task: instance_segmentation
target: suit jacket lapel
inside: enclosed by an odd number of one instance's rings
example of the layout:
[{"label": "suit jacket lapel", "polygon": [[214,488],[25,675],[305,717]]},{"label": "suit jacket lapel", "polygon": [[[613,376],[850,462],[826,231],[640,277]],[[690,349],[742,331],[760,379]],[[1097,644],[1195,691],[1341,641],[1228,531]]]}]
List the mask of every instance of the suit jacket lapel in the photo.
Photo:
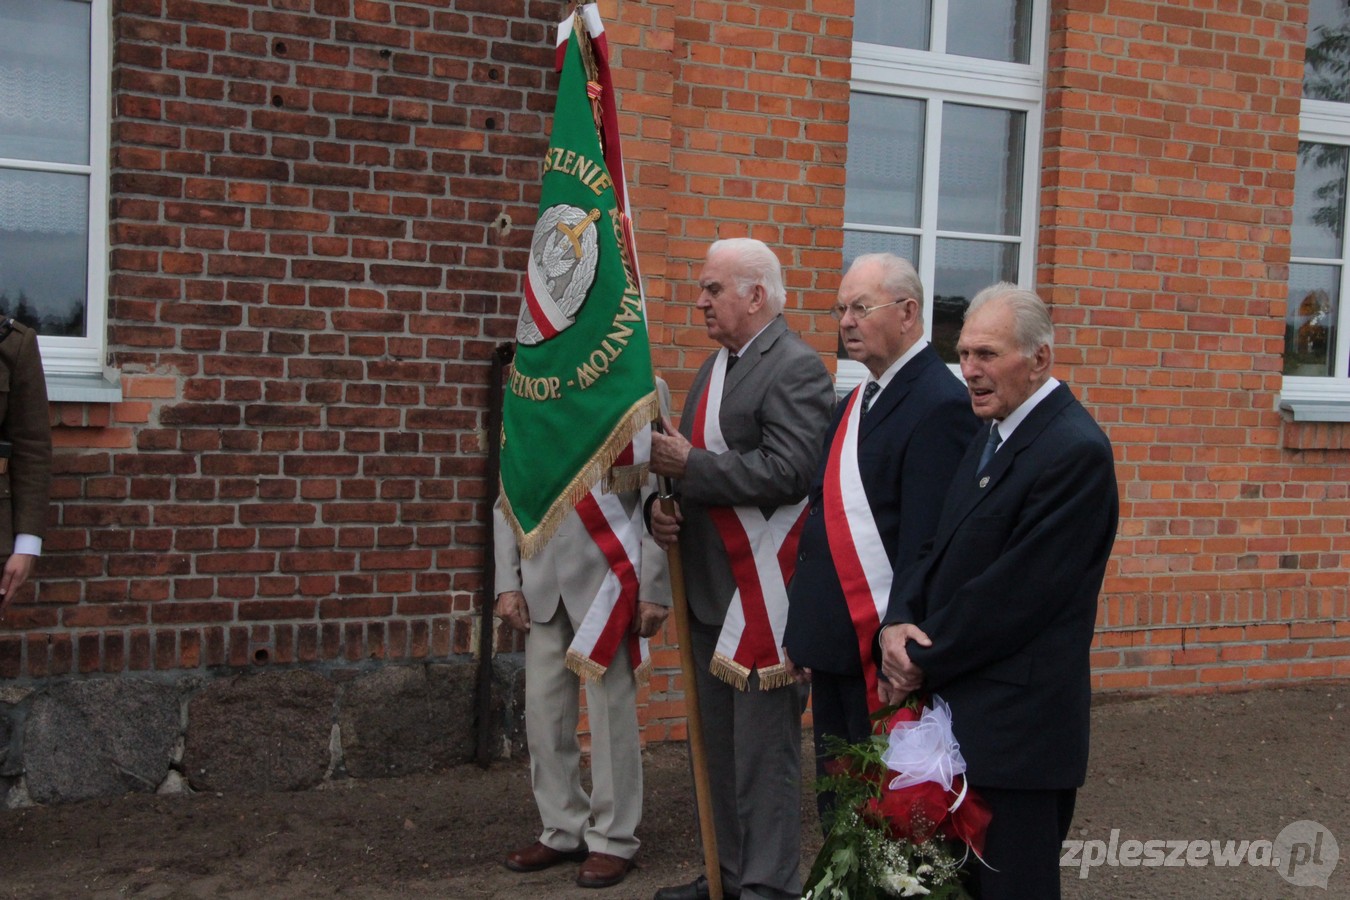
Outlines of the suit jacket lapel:
[{"label": "suit jacket lapel", "polygon": [[758,365],[762,355],[767,352],[786,330],[785,320],[780,315],[770,322],[761,333],[753,341],[747,353],[737,361],[734,367],[727,373],[723,391],[723,399],[729,396],[743,383],[747,380]]},{"label": "suit jacket lapel", "polygon": [[868,434],[900,405],[928,366],[934,363],[941,364],[940,359],[930,344],[918,352],[913,359],[906,363],[886,387],[874,399],[867,412],[861,419],[859,433],[859,440],[865,439]]},{"label": "suit jacket lapel", "polygon": [[975,469],[988,436],[988,425],[978,431],[954,477],[946,513],[941,519],[934,544],[935,548],[944,545],[961,522],[973,512],[986,497],[990,496],[1014,462],[1017,455],[1032,444],[1051,420],[1073,401],[1073,396],[1067,385],[1061,384],[1030,412],[1027,417],[1005,441],[983,472],[977,475]]}]

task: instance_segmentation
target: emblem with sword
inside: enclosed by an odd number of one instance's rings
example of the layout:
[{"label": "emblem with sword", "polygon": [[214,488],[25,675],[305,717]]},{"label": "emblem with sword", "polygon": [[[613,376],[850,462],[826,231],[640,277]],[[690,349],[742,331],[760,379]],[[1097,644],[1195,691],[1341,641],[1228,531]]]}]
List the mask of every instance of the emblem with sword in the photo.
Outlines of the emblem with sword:
[{"label": "emblem with sword", "polygon": [[560,203],[543,212],[535,229],[529,256],[526,289],[526,303],[521,306],[517,329],[517,340],[524,345],[538,344],[558,334],[573,323],[594,279],[598,257],[596,224],[603,215],[599,209],[586,210]]}]

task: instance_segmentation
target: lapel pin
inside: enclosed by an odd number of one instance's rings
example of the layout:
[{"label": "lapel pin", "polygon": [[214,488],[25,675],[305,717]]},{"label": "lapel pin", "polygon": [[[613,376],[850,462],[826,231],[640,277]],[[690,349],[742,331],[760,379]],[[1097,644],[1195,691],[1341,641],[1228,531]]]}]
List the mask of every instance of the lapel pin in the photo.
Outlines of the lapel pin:
[{"label": "lapel pin", "polygon": [[989,476],[985,476],[980,479],[978,487],[982,488],[986,487],[990,480]]}]

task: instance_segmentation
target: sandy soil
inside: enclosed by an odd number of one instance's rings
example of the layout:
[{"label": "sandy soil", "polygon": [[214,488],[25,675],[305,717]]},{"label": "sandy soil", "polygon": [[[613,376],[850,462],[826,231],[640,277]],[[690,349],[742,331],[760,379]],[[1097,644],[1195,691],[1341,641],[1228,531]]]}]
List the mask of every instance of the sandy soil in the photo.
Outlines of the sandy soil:
[{"label": "sandy soil", "polygon": [[[646,754],[647,789],[639,867],[621,886],[602,891],[577,889],[572,865],[529,876],[509,872],[499,864],[505,850],[533,839],[538,826],[525,768],[517,763],[500,763],[485,771],[473,766],[402,779],[340,782],[308,793],[169,797],[139,795],[61,806],[0,812],[0,896],[31,898],[481,898],[647,898],[659,886],[692,879],[702,870],[684,747],[661,744]],[[1318,822],[1350,857],[1350,754],[1346,747],[1350,684],[1321,685],[1216,696],[1166,697],[1100,704],[1094,712],[1093,762],[1088,784],[1081,793],[1072,838],[1088,841],[1149,841],[1275,841],[1283,828],[1301,819]],[[1271,866],[1076,866],[1063,869],[1066,898],[1278,898],[1350,897],[1350,861],[1343,860],[1330,874],[1329,890],[1291,884]],[[803,790],[802,815],[807,854],[814,854],[819,838],[809,783]],[[1333,852],[1325,839],[1316,849],[1325,874]]]}]

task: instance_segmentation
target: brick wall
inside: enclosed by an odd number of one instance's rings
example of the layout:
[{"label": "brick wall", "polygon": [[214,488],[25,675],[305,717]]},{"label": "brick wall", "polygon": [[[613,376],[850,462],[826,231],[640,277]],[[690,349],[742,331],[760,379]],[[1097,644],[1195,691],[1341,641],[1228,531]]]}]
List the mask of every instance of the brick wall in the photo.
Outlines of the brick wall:
[{"label": "brick wall", "polygon": [[[0,676],[13,677],[443,658],[472,649],[486,511],[484,409],[492,348],[512,335],[553,95],[552,37],[562,0],[388,0],[118,0],[114,23],[110,350],[126,395],[118,405],[53,405],[58,447],[55,524],[38,577],[0,629]],[[1038,285],[1056,307],[1059,371],[1085,399],[1116,442],[1123,499],[1121,533],[1107,582],[1095,659],[1101,689],[1205,688],[1350,674],[1347,588],[1349,428],[1286,423],[1276,411],[1305,12],[1302,3],[1256,2],[1230,14],[1212,4],[1065,0],[1052,4]],[[711,239],[749,234],[776,246],[788,268],[789,322],[830,359],[835,329],[823,313],[839,281],[852,4],[849,0],[601,0],[611,43],[656,363],[682,402],[694,369],[712,347],[693,308],[695,275]],[[675,653],[668,640],[656,643],[657,674],[642,695],[649,740],[683,735]]]},{"label": "brick wall", "polygon": [[1115,442],[1122,495],[1121,526],[1099,619],[1096,685],[1105,689],[1214,688],[1311,677],[1350,676],[1347,575],[1350,461],[1347,425],[1294,425],[1278,412],[1306,15],[1304,3],[1139,3],[1114,0],[1072,0],[1054,5],[1049,70],[1038,282],[1056,307],[1060,367]]},{"label": "brick wall", "polygon": [[9,677],[326,661],[424,659],[469,651],[485,529],[482,416],[492,347],[512,334],[518,290],[552,99],[552,29],[563,4],[504,0],[442,4],[300,0],[285,3],[119,0],[115,5],[109,347],[124,384],[124,403],[58,408],[55,522],[35,591],[9,615],[0,644],[0,672]]}]

